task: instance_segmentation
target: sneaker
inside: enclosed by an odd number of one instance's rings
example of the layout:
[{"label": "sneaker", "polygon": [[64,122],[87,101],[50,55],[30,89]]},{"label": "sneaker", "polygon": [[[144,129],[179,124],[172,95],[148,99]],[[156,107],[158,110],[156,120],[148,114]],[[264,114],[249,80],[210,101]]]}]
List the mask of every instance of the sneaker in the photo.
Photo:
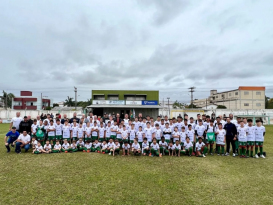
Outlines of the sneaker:
[{"label": "sneaker", "polygon": [[88,153],[90,153],[90,150],[87,150]]},{"label": "sneaker", "polygon": [[21,154],[21,152],[16,153],[19,154]]},{"label": "sneaker", "polygon": [[203,157],[207,157],[204,155],[203,153]]},{"label": "sneaker", "polygon": [[108,154],[111,155],[111,153]]},{"label": "sneaker", "polygon": [[261,158],[267,158],[263,155],[260,155]]},{"label": "sneaker", "polygon": [[229,156],[229,153],[226,153],[225,156]]},{"label": "sneaker", "polygon": [[100,153],[100,151],[97,151],[97,153]]},{"label": "sneaker", "polygon": [[255,158],[259,158],[259,157],[256,153]]},{"label": "sneaker", "polygon": [[86,152],[84,149],[83,152]]},{"label": "sneaker", "polygon": [[68,151],[65,151],[65,153],[68,153]]},{"label": "sneaker", "polygon": [[152,156],[151,152],[149,155],[150,156]]},{"label": "sneaker", "polygon": [[[235,157],[236,155],[235,153],[233,153],[233,157]],[[238,155],[237,156],[238,156]]]},{"label": "sneaker", "polygon": [[102,152],[102,154],[105,154],[105,152]]},{"label": "sneaker", "polygon": [[219,152],[217,155],[220,156]]}]

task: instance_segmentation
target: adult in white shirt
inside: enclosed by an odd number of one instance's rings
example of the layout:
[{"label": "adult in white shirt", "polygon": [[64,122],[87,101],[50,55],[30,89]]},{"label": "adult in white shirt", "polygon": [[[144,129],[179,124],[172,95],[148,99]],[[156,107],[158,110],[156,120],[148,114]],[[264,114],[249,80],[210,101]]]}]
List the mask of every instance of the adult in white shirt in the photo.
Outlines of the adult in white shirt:
[{"label": "adult in white shirt", "polygon": [[13,117],[10,124],[9,130],[10,132],[12,127],[16,127],[16,131],[20,132],[19,131],[19,126],[21,121],[23,120],[20,116],[20,112],[16,112],[16,117]]},{"label": "adult in white shirt", "polygon": [[22,153],[21,152],[21,148],[24,148],[26,153],[29,150],[30,146],[30,135],[27,134],[27,131],[23,131],[23,134],[20,134],[20,135],[17,140],[16,145],[15,152],[18,154]]}]

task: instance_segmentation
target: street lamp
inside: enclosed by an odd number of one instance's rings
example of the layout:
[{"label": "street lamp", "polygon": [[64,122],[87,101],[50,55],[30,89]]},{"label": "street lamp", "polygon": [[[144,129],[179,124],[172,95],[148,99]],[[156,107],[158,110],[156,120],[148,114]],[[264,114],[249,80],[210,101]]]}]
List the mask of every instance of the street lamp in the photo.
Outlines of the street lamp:
[{"label": "street lamp", "polygon": [[170,97],[167,97],[168,101],[168,105],[169,115],[170,118],[170,110],[169,103]]}]

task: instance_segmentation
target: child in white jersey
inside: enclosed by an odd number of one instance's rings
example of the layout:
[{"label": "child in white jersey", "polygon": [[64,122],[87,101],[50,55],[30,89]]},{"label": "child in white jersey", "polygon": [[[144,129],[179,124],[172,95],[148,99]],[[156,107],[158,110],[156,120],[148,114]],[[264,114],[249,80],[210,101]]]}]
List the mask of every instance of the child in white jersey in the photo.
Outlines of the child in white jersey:
[{"label": "child in white jersey", "polygon": [[179,139],[178,141],[177,139],[174,145],[174,152],[175,156],[176,156],[180,157],[181,147]]},{"label": "child in white jersey", "polygon": [[173,142],[176,143],[176,141],[180,141],[180,133],[178,132],[178,128],[176,127],[174,127],[174,131],[172,133]]},{"label": "child in white jersey", "polygon": [[85,129],[84,128],[85,133],[85,137],[84,141],[87,142],[87,141],[91,142],[91,132],[92,128],[90,124],[90,122],[87,122]]},{"label": "child in white jersey", "polygon": [[153,156],[151,157],[156,156],[162,157],[162,156],[159,152],[159,146],[155,138],[154,138],[152,143],[151,146],[150,144],[151,152],[149,156]]},{"label": "child in white jersey", "polygon": [[186,142],[184,144],[184,148],[181,152],[181,153],[186,154],[188,154],[190,157],[192,155],[193,149],[193,143],[191,142],[189,137],[187,135],[186,140]]},{"label": "child in white jersey", "polygon": [[248,125],[246,130],[247,132],[247,158],[248,158],[250,153],[249,152],[251,149],[251,155],[249,156],[253,157],[254,156],[253,154],[253,150],[255,143],[255,131],[256,127],[252,125],[254,124],[253,123],[252,119],[248,119],[247,121]]},{"label": "child in white jersey", "polygon": [[244,127],[244,122],[242,121],[240,121],[240,126],[237,128],[239,148],[239,154],[241,158],[246,158],[246,154],[247,138],[247,130],[245,126]]},{"label": "child in white jersey", "polygon": [[100,127],[98,128],[99,132],[99,139],[98,140],[99,142],[103,142],[103,141],[105,138],[106,129],[105,128],[102,121],[101,123],[100,121]]},{"label": "child in white jersey", "polygon": [[130,156],[130,146],[128,142],[129,141],[125,141],[123,145],[122,144],[123,154],[122,156],[126,156],[124,155]]},{"label": "child in white jersey", "polygon": [[77,130],[77,138],[78,140],[81,139],[83,140],[84,138],[84,131],[83,124],[81,121]]},{"label": "child in white jersey", "polygon": [[52,153],[61,153],[61,148],[62,148],[59,140],[57,140],[55,145],[54,146],[52,150]]},{"label": "child in white jersey", "polygon": [[259,158],[258,153],[258,148],[260,148],[260,156],[261,158],[265,158],[265,156],[263,152],[264,135],[265,135],[266,130],[264,126],[262,124],[260,120],[256,120],[255,138],[255,158]]},{"label": "child in white jersey", "polygon": [[85,146],[83,139],[81,138],[77,141],[76,145],[77,143],[77,147],[79,151],[83,151],[84,149],[84,144]]},{"label": "child in white jersey", "polygon": [[160,154],[164,155],[168,155],[169,154],[168,145],[168,144],[165,140],[164,135],[163,137],[162,135],[161,140],[159,143],[160,150]]},{"label": "child in white jersey", "polygon": [[206,157],[207,148],[204,142],[203,141],[202,137],[200,137],[199,136],[198,141],[196,144],[196,149],[195,147],[196,151],[195,149],[196,153],[196,157]]},{"label": "child in white jersey", "polygon": [[172,141],[171,140],[168,146],[169,156],[174,156],[175,152],[174,149],[175,151],[175,147]]},{"label": "child in white jersey", "polygon": [[132,146],[132,153],[135,155],[139,156],[141,153],[141,148],[138,142],[138,140],[136,137],[134,140],[134,144],[133,142],[131,148]]},{"label": "child in white jersey", "polygon": [[139,126],[138,130],[136,134],[138,140],[138,144],[139,142],[141,149],[142,147],[143,139],[145,134],[144,133],[142,130],[142,126]]},{"label": "child in white jersey", "polygon": [[39,141],[33,150],[33,154],[40,154],[44,152],[43,147]]},{"label": "child in white jersey", "polygon": [[68,153],[70,150],[70,144],[69,144],[67,139],[64,139],[64,144],[63,142],[62,149],[61,148],[62,152]]},{"label": "child in white jersey", "polygon": [[162,130],[160,128],[159,124],[157,124],[155,125],[154,134],[156,139],[159,144],[160,139],[161,141],[162,134]]},{"label": "child in white jersey", "polygon": [[91,145],[90,141],[86,141],[83,149],[83,152],[89,152],[87,153],[91,152],[92,143]]},{"label": "child in white jersey", "polygon": [[220,154],[220,147],[221,149],[221,153],[223,157],[224,155],[224,150],[226,139],[226,130],[223,129],[222,123],[219,123],[218,126],[218,128],[216,132],[217,136],[216,143],[216,149],[219,156]]},{"label": "child in white jersey", "polygon": [[144,137],[142,145],[142,152],[144,156],[147,155],[149,155],[149,150],[150,152],[149,146],[149,142],[148,142],[146,137]]}]

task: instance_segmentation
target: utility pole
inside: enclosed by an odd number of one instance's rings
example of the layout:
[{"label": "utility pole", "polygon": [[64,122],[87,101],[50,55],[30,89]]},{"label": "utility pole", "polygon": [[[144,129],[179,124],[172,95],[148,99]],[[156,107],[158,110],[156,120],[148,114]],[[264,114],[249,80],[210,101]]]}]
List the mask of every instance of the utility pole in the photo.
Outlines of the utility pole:
[{"label": "utility pole", "polygon": [[75,111],[77,108],[77,89],[74,85],[75,98]]},{"label": "utility pole", "polygon": [[207,97],[206,99],[206,110],[207,108]]},{"label": "utility pole", "polygon": [[7,111],[8,106],[7,101],[8,96],[6,92],[6,97],[5,102],[6,100],[5,105]]},{"label": "utility pole", "polygon": [[195,92],[194,88],[195,90],[195,87],[189,87],[191,88],[187,88],[191,90],[188,91],[191,93],[191,105],[193,109],[193,92]]},{"label": "utility pole", "polygon": [[169,101],[170,97],[167,97],[168,101],[168,107],[169,119],[170,117],[170,112]]},{"label": "utility pole", "polygon": [[41,110],[43,110],[43,103],[42,92],[41,95]]}]

